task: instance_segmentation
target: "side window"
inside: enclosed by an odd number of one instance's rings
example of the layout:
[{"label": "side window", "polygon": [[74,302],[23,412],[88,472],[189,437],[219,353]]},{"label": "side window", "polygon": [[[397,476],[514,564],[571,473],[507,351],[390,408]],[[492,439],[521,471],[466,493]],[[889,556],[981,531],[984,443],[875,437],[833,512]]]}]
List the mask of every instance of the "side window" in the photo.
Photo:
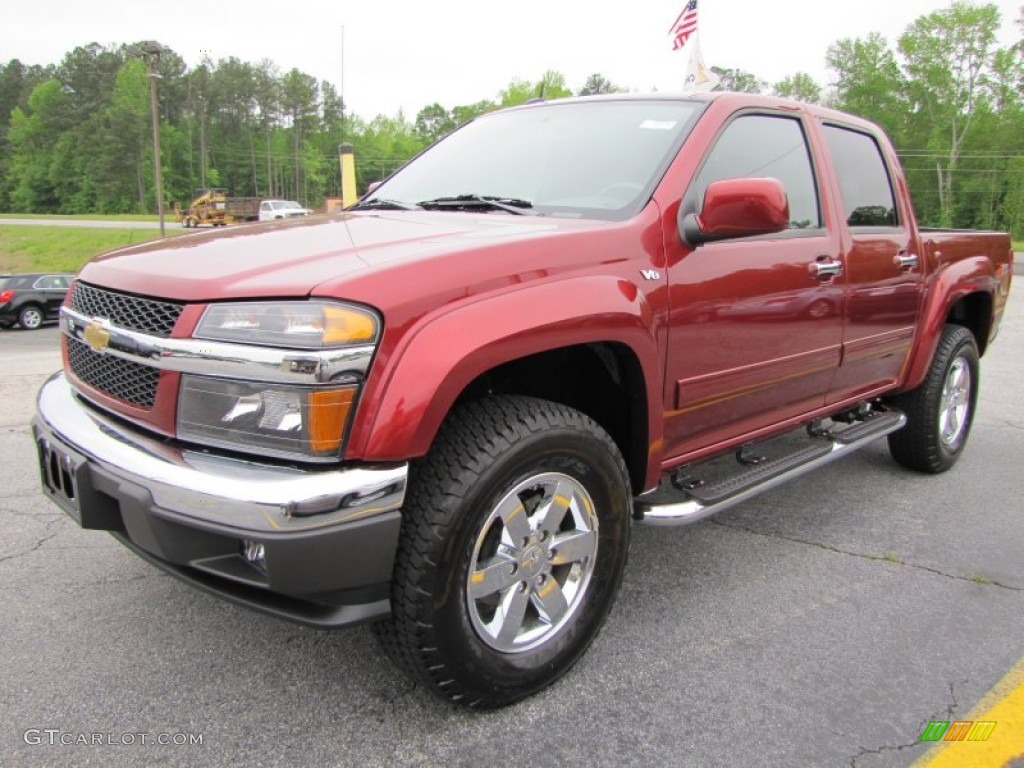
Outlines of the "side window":
[{"label": "side window", "polygon": [[271,207],[269,202],[264,201],[260,205],[260,210],[265,212],[271,210]]},{"label": "side window", "polygon": [[867,226],[893,227],[899,224],[891,179],[879,147],[872,136],[854,130],[826,125],[825,133],[838,178],[846,222],[850,227]]},{"label": "side window", "polygon": [[56,276],[45,276],[38,279],[35,283],[33,287],[40,290],[51,289],[57,289],[63,287],[62,283],[62,279]]},{"label": "side window", "polygon": [[787,194],[790,210],[790,229],[818,228],[822,225],[816,184],[806,140],[799,119],[762,115],[740,116],[727,126],[712,149],[697,178],[697,189],[702,200],[705,188],[714,181],[736,178],[753,178],[772,177],[782,182]]}]

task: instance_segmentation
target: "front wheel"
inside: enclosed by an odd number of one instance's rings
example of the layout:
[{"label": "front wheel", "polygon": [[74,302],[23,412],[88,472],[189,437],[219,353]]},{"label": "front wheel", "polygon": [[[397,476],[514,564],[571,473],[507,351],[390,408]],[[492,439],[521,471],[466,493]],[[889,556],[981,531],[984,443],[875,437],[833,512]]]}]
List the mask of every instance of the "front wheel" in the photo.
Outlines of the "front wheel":
[{"label": "front wheel", "polygon": [[511,704],[553,683],[572,667],[595,638],[613,603],[621,581],[628,548],[631,495],[626,467],[614,442],[594,420],[564,405],[526,397],[492,397],[459,407],[447,420],[428,456],[413,466],[392,587],[392,617],[377,626],[377,634],[389,656],[437,696],[468,706],[487,709]]},{"label": "front wheel", "polygon": [[946,471],[954,465],[966,444],[973,421],[977,397],[979,377],[979,355],[973,334],[964,326],[946,325],[943,330],[930,368],[924,382],[916,389],[893,398],[892,403],[906,413],[908,421],[904,428],[889,435],[888,440],[891,454],[898,463],[920,472],[935,473]]}]

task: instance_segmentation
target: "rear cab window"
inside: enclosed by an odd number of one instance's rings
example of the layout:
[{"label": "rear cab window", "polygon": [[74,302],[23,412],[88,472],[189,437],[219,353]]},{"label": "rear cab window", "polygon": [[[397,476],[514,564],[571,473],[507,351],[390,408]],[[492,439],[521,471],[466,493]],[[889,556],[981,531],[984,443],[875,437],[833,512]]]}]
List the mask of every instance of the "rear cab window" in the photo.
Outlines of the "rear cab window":
[{"label": "rear cab window", "polygon": [[867,133],[841,126],[826,124],[824,130],[838,181],[843,209],[843,217],[850,228],[872,227],[895,228],[901,224],[894,194],[891,176],[876,139]]}]

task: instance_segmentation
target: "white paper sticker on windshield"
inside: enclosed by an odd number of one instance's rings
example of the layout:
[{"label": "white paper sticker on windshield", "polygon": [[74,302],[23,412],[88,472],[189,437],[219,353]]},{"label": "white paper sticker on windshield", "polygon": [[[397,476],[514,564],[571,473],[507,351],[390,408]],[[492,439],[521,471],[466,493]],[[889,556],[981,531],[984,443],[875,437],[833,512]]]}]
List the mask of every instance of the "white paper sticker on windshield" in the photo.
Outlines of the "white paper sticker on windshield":
[{"label": "white paper sticker on windshield", "polygon": [[676,121],[662,121],[649,119],[642,122],[640,126],[641,129],[656,130],[664,131],[671,130],[677,125]]}]

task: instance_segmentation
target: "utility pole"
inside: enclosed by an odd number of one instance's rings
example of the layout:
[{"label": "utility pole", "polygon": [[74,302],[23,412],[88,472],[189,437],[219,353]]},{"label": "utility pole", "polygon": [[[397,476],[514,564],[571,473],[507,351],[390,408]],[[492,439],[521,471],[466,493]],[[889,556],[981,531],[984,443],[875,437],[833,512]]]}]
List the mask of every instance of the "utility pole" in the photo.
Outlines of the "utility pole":
[{"label": "utility pole", "polygon": [[151,117],[153,141],[153,170],[161,237],[165,236],[165,223],[163,195],[159,119],[157,102],[156,79],[161,76],[154,70],[154,64],[159,61],[160,55],[171,51],[155,41],[145,41],[135,46],[128,47],[128,52],[145,59],[150,86]]}]

